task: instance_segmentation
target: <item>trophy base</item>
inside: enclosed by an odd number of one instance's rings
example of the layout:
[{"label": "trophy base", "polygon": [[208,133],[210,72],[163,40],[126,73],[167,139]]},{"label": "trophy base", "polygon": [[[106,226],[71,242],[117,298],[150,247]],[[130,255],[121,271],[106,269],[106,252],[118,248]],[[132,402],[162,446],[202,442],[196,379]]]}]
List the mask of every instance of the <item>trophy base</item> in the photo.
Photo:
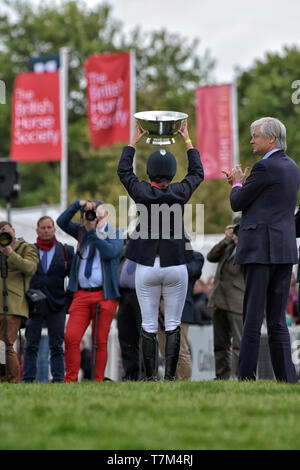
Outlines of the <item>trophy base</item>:
[{"label": "trophy base", "polygon": [[146,143],[148,144],[159,145],[169,145],[175,143],[175,138],[171,137],[164,138],[158,137],[149,137],[146,139]]}]

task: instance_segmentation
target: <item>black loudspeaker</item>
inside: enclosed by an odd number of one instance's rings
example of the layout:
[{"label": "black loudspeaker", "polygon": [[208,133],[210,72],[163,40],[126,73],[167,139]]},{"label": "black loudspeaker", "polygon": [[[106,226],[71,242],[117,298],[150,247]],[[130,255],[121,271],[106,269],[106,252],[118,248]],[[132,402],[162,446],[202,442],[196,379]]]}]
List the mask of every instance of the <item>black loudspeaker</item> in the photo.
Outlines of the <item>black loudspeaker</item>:
[{"label": "black loudspeaker", "polygon": [[20,191],[18,162],[13,161],[9,159],[4,158],[0,158],[0,198],[4,198],[8,200],[18,196]]}]

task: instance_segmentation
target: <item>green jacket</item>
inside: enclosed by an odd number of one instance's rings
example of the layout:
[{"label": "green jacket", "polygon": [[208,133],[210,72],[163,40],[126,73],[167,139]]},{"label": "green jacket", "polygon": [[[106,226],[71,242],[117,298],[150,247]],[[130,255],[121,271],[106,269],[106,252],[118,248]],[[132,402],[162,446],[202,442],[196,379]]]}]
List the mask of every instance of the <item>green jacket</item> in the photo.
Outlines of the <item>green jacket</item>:
[{"label": "green jacket", "polygon": [[208,304],[208,307],[217,308],[227,311],[242,314],[243,310],[243,303],[245,288],[243,270],[243,266],[234,263],[234,256],[229,256],[233,253],[234,244],[233,240],[229,242],[223,239],[212,248],[207,255],[207,261],[214,263],[218,262],[213,288],[211,292]]},{"label": "green jacket", "polygon": [[[19,238],[13,246],[14,252],[9,255],[7,259],[8,273],[6,280],[8,294],[7,298],[8,314],[13,315],[19,315],[28,318],[28,306],[25,294],[29,287],[30,280],[36,271],[39,260],[37,248],[32,244],[25,242],[23,238]],[[0,275],[0,313],[4,313],[3,306],[3,280]]]}]

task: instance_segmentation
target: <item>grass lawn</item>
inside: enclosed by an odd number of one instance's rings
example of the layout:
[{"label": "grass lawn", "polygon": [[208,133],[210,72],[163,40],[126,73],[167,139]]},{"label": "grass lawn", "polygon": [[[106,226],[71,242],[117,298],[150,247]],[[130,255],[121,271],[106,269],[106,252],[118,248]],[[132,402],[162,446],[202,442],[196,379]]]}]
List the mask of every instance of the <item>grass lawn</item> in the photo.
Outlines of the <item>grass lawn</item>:
[{"label": "grass lawn", "polygon": [[125,382],[110,382],[94,383],[88,382],[61,384],[0,384],[0,450],[148,450],[155,449],[166,450],[281,450],[300,449],[300,385],[280,384],[273,381],[261,381],[245,383],[234,381],[205,381],[188,383],[180,382],[167,383]]}]

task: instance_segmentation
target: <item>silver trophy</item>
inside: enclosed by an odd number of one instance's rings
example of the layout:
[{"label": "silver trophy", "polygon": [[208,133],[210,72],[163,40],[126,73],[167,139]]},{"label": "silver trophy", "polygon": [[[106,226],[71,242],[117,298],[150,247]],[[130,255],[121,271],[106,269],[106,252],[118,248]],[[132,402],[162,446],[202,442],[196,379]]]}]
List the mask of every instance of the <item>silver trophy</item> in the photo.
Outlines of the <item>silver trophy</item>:
[{"label": "silver trophy", "polygon": [[148,131],[149,135],[146,141],[148,144],[161,145],[166,145],[170,144],[175,143],[175,137],[182,125],[184,121],[188,116],[187,114],[178,112],[170,111],[146,111],[142,112],[134,113],[134,117],[138,120],[140,124],[143,129]]}]

